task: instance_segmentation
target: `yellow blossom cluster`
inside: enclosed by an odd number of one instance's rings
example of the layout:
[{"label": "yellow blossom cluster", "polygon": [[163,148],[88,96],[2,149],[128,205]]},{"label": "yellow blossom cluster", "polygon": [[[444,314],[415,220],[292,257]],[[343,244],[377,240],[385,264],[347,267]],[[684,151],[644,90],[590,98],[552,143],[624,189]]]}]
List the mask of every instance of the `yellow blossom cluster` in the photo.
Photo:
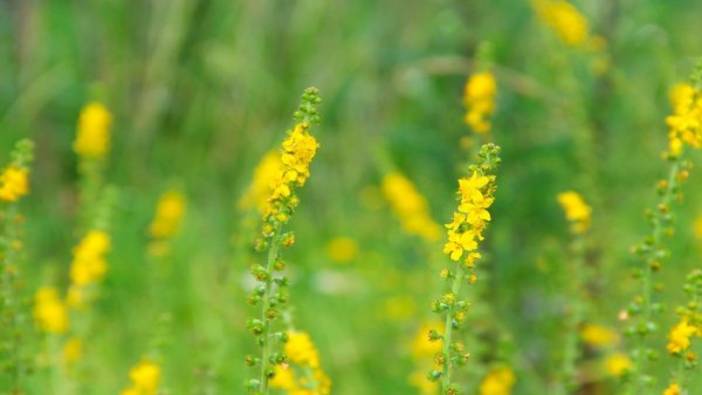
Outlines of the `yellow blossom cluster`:
[{"label": "yellow blossom cluster", "polygon": [[72,285],[83,287],[101,280],[104,276],[107,270],[107,264],[105,255],[109,252],[111,244],[110,237],[106,232],[98,230],[93,230],[88,232],[73,250],[73,259],[70,270],[70,274]]},{"label": "yellow blossom cluster", "polygon": [[150,225],[149,231],[152,238],[161,239],[172,237],[179,230],[186,207],[186,201],[183,194],[175,190],[171,190],[164,193],[160,198],[157,204],[155,216]]},{"label": "yellow blossom cluster", "polygon": [[671,90],[670,97],[673,113],[666,118],[666,123],[669,129],[668,133],[669,143],[669,154],[674,157],[680,156],[685,144],[698,149],[702,146],[702,96],[701,91],[686,83],[682,83],[674,86]]},{"label": "yellow blossom cluster", "polygon": [[251,184],[238,202],[239,209],[248,209],[254,207],[258,209],[261,214],[265,213],[267,209],[271,186],[280,174],[282,165],[279,151],[273,150],[265,154],[254,170]]},{"label": "yellow blossom cluster", "polygon": [[129,375],[131,385],[122,391],[120,395],[156,395],[157,393],[161,378],[161,370],[159,365],[149,360],[142,360],[130,370]]},{"label": "yellow blossom cluster", "polygon": [[597,347],[602,348],[615,346],[619,341],[619,335],[613,330],[604,326],[596,324],[587,323],[580,329],[580,336],[584,343],[593,347]]},{"label": "yellow blossom cluster", "polygon": [[532,3],[537,14],[543,22],[546,25],[567,45],[574,47],[582,47],[588,44],[591,40],[588,21],[584,15],[573,5],[567,1],[563,0],[534,0]]},{"label": "yellow blossom cluster", "polygon": [[558,194],[557,199],[559,203],[565,212],[566,219],[571,223],[571,231],[574,233],[579,234],[583,233],[589,229],[591,221],[591,215],[592,209],[576,191],[567,191],[562,193]]},{"label": "yellow blossom cluster", "polygon": [[287,209],[296,207],[297,199],[294,195],[294,188],[303,187],[310,174],[309,166],[316,153],[319,145],[314,137],[308,132],[310,125],[304,121],[296,124],[283,142],[280,157],[281,165],[270,186],[270,193],[264,215],[265,219],[274,219],[282,223],[288,222],[289,214]]},{"label": "yellow blossom cluster", "polygon": [[427,241],[432,242],[438,240],[440,233],[440,226],[431,218],[426,200],[419,192],[411,181],[398,172],[391,172],[384,176],[382,183],[382,190],[394,213],[401,223],[405,231],[410,234],[419,236]]},{"label": "yellow blossom cluster", "polygon": [[687,318],[683,318],[680,322],[671,329],[668,336],[667,350],[672,354],[679,354],[689,349],[691,342],[691,338],[694,336],[701,336],[700,328],[690,324]]},{"label": "yellow blossom cluster", "polygon": [[496,177],[479,174],[476,170],[470,177],[464,177],[459,180],[459,201],[458,209],[453,215],[452,223],[447,224],[448,240],[443,251],[454,261],[459,261],[462,257],[467,268],[472,268],[476,260],[480,258],[480,254],[476,252],[479,243],[483,238],[483,232],[487,224],[492,219],[488,209],[493,204],[494,182]]},{"label": "yellow blossom cluster", "polygon": [[288,339],[284,348],[289,363],[281,365],[276,365],[274,378],[270,381],[271,387],[286,391],[288,395],[327,395],[331,393],[331,381],[321,368],[318,352],[311,339],[307,333],[298,331],[288,331]]},{"label": "yellow blossom cluster", "polygon": [[155,211],[155,215],[149,227],[149,232],[152,238],[148,248],[149,254],[153,256],[162,256],[167,254],[170,248],[169,241],[179,230],[186,210],[186,200],[184,195],[180,192],[175,190],[164,192],[160,197]]},{"label": "yellow blossom cluster", "polygon": [[491,127],[490,116],[494,113],[495,107],[495,99],[497,91],[497,84],[494,75],[488,71],[471,74],[464,87],[464,105],[466,109],[465,122],[475,133],[486,133],[490,131]]},{"label": "yellow blossom cluster", "polygon": [[60,298],[58,290],[52,287],[42,287],[36,292],[34,309],[33,313],[35,320],[40,328],[45,332],[59,334],[66,332],[69,326],[69,319],[68,310],[65,302]]},{"label": "yellow blossom cluster", "polygon": [[14,202],[29,192],[28,171],[27,169],[19,167],[15,165],[11,165],[5,168],[0,176],[0,200],[10,202]]},{"label": "yellow blossom cluster", "polygon": [[606,372],[608,374],[615,377],[619,377],[630,371],[633,365],[632,361],[628,355],[620,352],[616,352],[607,356],[604,360],[604,369]]},{"label": "yellow blossom cluster", "polygon": [[481,382],[479,391],[480,395],[508,395],[512,393],[512,389],[516,380],[514,373],[509,367],[499,367],[491,370],[488,373]]},{"label": "yellow blossom cluster", "polygon": [[663,395],[680,395],[682,394],[682,390],[680,386],[676,383],[672,383],[664,390]]},{"label": "yellow blossom cluster", "polygon": [[77,133],[73,146],[74,151],[81,157],[97,159],[104,157],[108,152],[110,148],[110,131],[112,120],[112,115],[104,105],[98,102],[93,102],[86,105],[81,111],[78,122]]}]

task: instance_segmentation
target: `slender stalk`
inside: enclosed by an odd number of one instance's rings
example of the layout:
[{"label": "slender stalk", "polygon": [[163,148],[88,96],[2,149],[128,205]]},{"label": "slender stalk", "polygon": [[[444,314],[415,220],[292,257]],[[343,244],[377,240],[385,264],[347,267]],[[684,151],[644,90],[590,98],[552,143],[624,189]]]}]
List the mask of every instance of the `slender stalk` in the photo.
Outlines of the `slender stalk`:
[{"label": "slender stalk", "polygon": [[[267,318],[266,314],[271,305],[270,301],[274,287],[272,278],[268,278],[265,284],[265,291],[262,297],[261,312],[260,318],[264,325],[262,337],[263,341],[261,355],[261,364],[259,390],[260,394],[268,394],[268,381],[267,372],[270,366],[269,361],[271,349],[270,328],[271,330],[271,320]],[[278,256],[280,237],[275,237],[271,242],[266,261],[266,271],[270,274],[273,270],[273,266]]]},{"label": "slender stalk", "polygon": [[16,205],[12,204],[2,213],[4,222],[3,227],[2,243],[0,252],[0,256],[2,275],[2,297],[1,301],[3,310],[3,327],[4,337],[3,352],[6,353],[9,360],[6,367],[10,380],[10,385],[12,389],[18,391],[21,372],[19,350],[19,345],[16,337],[19,336],[18,326],[18,322],[19,307],[15,297],[15,278],[17,268],[13,267],[13,262],[16,262],[16,254],[12,244],[14,240],[17,240],[17,231],[16,226],[11,223],[17,216]]},{"label": "slender stalk", "polygon": [[655,323],[653,319],[654,308],[653,297],[653,275],[656,265],[656,261],[662,257],[662,239],[666,224],[670,221],[663,217],[667,214],[674,195],[673,192],[678,188],[677,176],[680,170],[681,162],[679,158],[675,158],[671,164],[661,198],[652,219],[652,232],[650,242],[645,255],[645,266],[642,273],[642,301],[641,306],[642,316],[636,329],[637,333],[635,350],[633,354],[634,365],[636,370],[633,385],[636,393],[642,393],[645,389],[648,380],[645,374],[646,370],[648,350],[646,349],[647,337],[651,331],[655,329]]},{"label": "slender stalk", "polygon": [[[443,339],[442,350],[443,354],[446,359],[443,364],[443,368],[441,386],[441,394],[444,394],[448,388],[451,382],[452,370],[452,357],[451,352],[453,321],[452,317],[455,309],[453,304],[446,312],[444,336]],[[451,288],[452,295],[459,295],[465,275],[464,269],[461,269],[461,275],[456,275],[453,280]]]},{"label": "slender stalk", "polygon": [[585,315],[585,291],[589,278],[584,268],[585,261],[583,247],[584,239],[583,235],[576,235],[571,244],[571,249],[573,253],[572,276],[578,283],[574,286],[570,296],[572,303],[571,311],[566,322],[566,338],[564,344],[564,351],[561,369],[562,379],[557,391],[561,394],[572,394],[577,388],[578,383],[577,372],[577,362],[579,355],[579,349],[578,345],[579,335],[579,326],[583,322]]}]

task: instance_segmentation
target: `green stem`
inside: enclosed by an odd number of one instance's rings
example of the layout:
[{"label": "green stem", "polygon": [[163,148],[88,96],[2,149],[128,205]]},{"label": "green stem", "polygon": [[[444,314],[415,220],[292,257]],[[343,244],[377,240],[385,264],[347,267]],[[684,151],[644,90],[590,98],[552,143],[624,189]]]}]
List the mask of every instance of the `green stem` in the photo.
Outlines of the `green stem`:
[{"label": "green stem", "polygon": [[22,368],[20,367],[19,342],[19,330],[17,321],[20,307],[16,302],[15,295],[15,279],[17,268],[12,268],[12,263],[16,261],[16,253],[12,243],[18,239],[16,224],[13,223],[17,215],[17,209],[15,205],[11,203],[3,213],[3,233],[1,237],[0,256],[2,275],[2,313],[4,317],[3,322],[3,344],[3,352],[6,352],[9,359],[8,364],[11,387],[14,390],[19,391],[19,383],[21,378]]},{"label": "green stem", "polygon": [[[637,336],[636,352],[634,354],[634,365],[636,369],[635,386],[637,394],[644,393],[645,383],[644,375],[646,362],[646,338],[649,324],[652,320],[653,311],[652,307],[653,303],[653,274],[652,261],[658,259],[657,254],[659,253],[664,229],[664,221],[657,206],[653,220],[653,229],[650,249],[647,255],[642,279],[643,301],[643,316],[641,321],[646,328],[644,328],[644,333]],[[666,187],[658,205],[670,210],[670,204],[673,197],[673,192],[677,186],[677,176],[680,166],[680,161],[677,157],[670,167]]]},{"label": "green stem", "polygon": [[569,394],[574,392],[577,388],[577,360],[579,355],[578,342],[579,337],[578,332],[579,327],[585,315],[584,308],[585,304],[584,293],[590,277],[585,272],[584,267],[585,263],[583,247],[584,240],[582,235],[577,235],[572,242],[571,247],[573,254],[572,276],[577,282],[573,288],[571,297],[572,303],[572,311],[566,323],[566,337],[564,347],[564,352],[561,370],[562,374],[562,381],[558,387],[559,393],[564,394]]},{"label": "green stem", "polygon": [[[452,304],[446,313],[445,324],[445,332],[443,338],[443,344],[442,351],[445,359],[443,367],[441,386],[441,395],[445,394],[451,383],[451,367],[452,363],[451,348],[453,327],[452,322],[452,318],[454,311],[454,304]],[[465,275],[465,271],[462,267],[460,270],[461,271],[460,275],[456,275],[453,280],[451,287],[452,294],[457,298],[461,289]]]},{"label": "green stem", "polygon": [[[270,276],[265,283],[265,291],[262,299],[261,320],[264,325],[262,336],[263,342],[262,341],[261,364],[259,390],[260,394],[268,394],[268,379],[266,373],[269,367],[269,361],[271,349],[271,338],[270,340],[271,321],[266,317],[266,313],[270,306],[271,295],[273,290],[273,280]],[[275,262],[278,256],[280,237],[276,236],[271,241],[271,245],[267,255],[266,268],[266,273],[271,273]]]}]

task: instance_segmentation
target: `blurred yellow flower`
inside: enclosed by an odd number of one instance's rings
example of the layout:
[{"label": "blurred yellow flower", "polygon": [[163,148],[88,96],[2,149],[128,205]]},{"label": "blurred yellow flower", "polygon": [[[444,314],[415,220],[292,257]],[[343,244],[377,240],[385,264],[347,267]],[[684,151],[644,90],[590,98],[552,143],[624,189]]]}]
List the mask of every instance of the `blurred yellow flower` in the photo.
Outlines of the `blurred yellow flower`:
[{"label": "blurred yellow flower", "polygon": [[70,270],[71,281],[74,285],[83,286],[99,281],[103,278],[107,270],[107,264],[105,256],[110,249],[110,237],[105,231],[93,230],[86,234],[77,246],[73,249],[73,259]]},{"label": "blurred yellow flower", "polygon": [[382,181],[382,190],[394,213],[401,223],[404,229],[407,233],[421,237],[427,241],[432,242],[438,240],[440,233],[440,227],[430,216],[428,205],[425,199],[417,190],[412,182],[397,171],[386,174]]},{"label": "blurred yellow flower", "polygon": [[604,363],[604,367],[606,372],[611,375],[616,377],[621,376],[632,368],[632,361],[626,354],[617,352],[609,355],[605,358]]},{"label": "blurred yellow flower", "polygon": [[358,245],[354,240],[348,237],[336,237],[329,242],[327,246],[327,255],[332,261],[340,263],[346,263],[355,259],[358,253]]},{"label": "blurred yellow flower", "polygon": [[37,323],[42,330],[48,333],[53,333],[60,334],[67,331],[69,324],[69,317],[65,303],[61,300],[57,289],[53,287],[41,287],[37,292],[35,296],[35,303],[33,315]]},{"label": "blurred yellow flower", "polygon": [[439,390],[438,382],[433,381],[428,378],[427,373],[423,370],[417,370],[412,372],[409,378],[409,382],[412,386],[416,388],[420,395],[437,395]]},{"label": "blurred yellow flower", "polygon": [[121,392],[121,395],[130,395],[134,394],[139,395],[156,395],[159,385],[161,377],[161,370],[159,365],[153,362],[146,360],[142,360],[130,370],[129,375],[131,386]]},{"label": "blurred yellow flower", "polygon": [[466,109],[465,121],[475,133],[486,133],[490,131],[491,125],[489,117],[493,114],[495,107],[495,98],[497,91],[497,84],[494,75],[490,72],[480,72],[471,75],[467,81],[464,90],[464,105]]},{"label": "blurred yellow flower", "polygon": [[181,224],[186,208],[186,200],[183,194],[175,190],[171,190],[162,194],[157,204],[155,215],[150,225],[149,232],[152,237],[158,239],[171,238],[180,228]]},{"label": "blurred yellow flower", "polygon": [[261,214],[265,213],[268,206],[268,202],[271,186],[274,183],[282,169],[282,163],[280,159],[280,153],[276,150],[272,150],[265,154],[254,170],[252,181],[248,188],[238,202],[239,209],[248,209],[254,207],[258,209]]},{"label": "blurred yellow flower", "polygon": [[[327,375],[321,369],[317,350],[308,334],[304,332],[290,331],[288,334],[288,340],[284,348],[290,364],[278,365],[275,368],[275,374],[269,383],[274,388],[285,390],[288,395],[329,395],[331,392],[331,381]],[[295,364],[306,373],[301,377],[297,377],[294,370],[290,365]]]},{"label": "blurred yellow flower", "polygon": [[289,365],[276,365],[275,369],[275,373],[273,377],[269,383],[271,387],[288,391],[292,391],[296,389],[297,385],[293,372]]},{"label": "blurred yellow flower", "polygon": [[682,393],[681,387],[676,383],[672,383],[664,390],[663,395],[681,395]]},{"label": "blurred yellow flower", "polygon": [[110,148],[110,131],[112,120],[112,116],[103,104],[96,102],[91,102],[82,109],[79,117],[77,135],[73,145],[73,149],[79,156],[93,158],[100,158],[105,156]]},{"label": "blurred yellow flower", "polygon": [[676,85],[671,89],[670,96],[670,100],[673,111],[671,115],[666,118],[666,123],[669,129],[668,135],[669,139],[669,154],[675,157],[681,155],[684,145],[686,144],[694,148],[698,148],[702,147],[702,93],[691,85],[686,83]]},{"label": "blurred yellow flower", "polygon": [[699,336],[700,334],[699,329],[692,325],[690,325],[687,319],[682,319],[677,325],[673,327],[669,333],[668,338],[667,350],[672,354],[678,354],[687,350],[690,346],[690,340],[692,336]]},{"label": "blurred yellow flower", "polygon": [[28,170],[14,165],[11,165],[6,168],[0,176],[0,200],[10,202],[14,202],[28,193],[29,189],[28,174]]},{"label": "blurred yellow flower", "polygon": [[574,191],[568,191],[558,194],[557,199],[559,203],[565,212],[566,219],[571,222],[571,230],[575,233],[583,233],[589,229],[591,221],[591,214],[592,210],[590,206],[586,204],[581,195]]},{"label": "blurred yellow flower", "polygon": [[288,340],[285,345],[284,349],[290,361],[297,364],[315,368],[319,368],[319,357],[316,349],[309,335],[305,332],[291,331],[288,334]]},{"label": "blurred yellow flower", "polygon": [[75,337],[71,337],[65,344],[63,348],[63,361],[69,365],[74,363],[82,357],[83,353],[83,347],[82,343],[80,339]]},{"label": "blurred yellow flower", "polygon": [[514,373],[509,367],[499,367],[491,370],[482,381],[480,385],[480,395],[510,395],[516,380]]},{"label": "blurred yellow flower", "polygon": [[616,345],[619,340],[618,334],[612,329],[596,324],[585,324],[580,331],[581,339],[588,345],[596,347],[610,347]]},{"label": "blurred yellow flower", "polygon": [[557,36],[566,44],[573,47],[581,47],[587,45],[590,38],[589,33],[589,24],[584,15],[580,13],[577,8],[570,3],[564,0],[534,0],[532,3],[537,14],[546,26],[552,29]]},{"label": "blurred yellow flower", "polygon": [[431,341],[428,334],[433,330],[442,333],[444,329],[444,324],[438,321],[426,321],[417,330],[410,347],[411,353],[414,359],[418,361],[427,358],[432,357],[441,350],[442,345],[440,341]]}]

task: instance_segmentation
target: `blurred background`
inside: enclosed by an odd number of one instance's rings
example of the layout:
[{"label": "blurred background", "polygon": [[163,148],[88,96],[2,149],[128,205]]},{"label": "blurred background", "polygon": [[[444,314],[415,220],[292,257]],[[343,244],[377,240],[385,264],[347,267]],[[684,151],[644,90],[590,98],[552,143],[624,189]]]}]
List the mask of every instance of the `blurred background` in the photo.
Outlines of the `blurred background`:
[{"label": "blurred background", "polygon": [[[84,359],[90,367],[84,394],[113,394],[126,385],[128,370],[155,341],[161,344],[166,393],[244,393],[242,384],[249,375],[242,356],[256,350],[244,323],[256,310],[245,303],[249,265],[264,258],[249,248],[257,230],[250,213],[239,205],[260,159],[283,140],[304,87],[315,86],[322,92],[321,125],[312,131],[321,144],[292,226],[298,241],[285,255],[289,262],[295,326],[311,333],[336,395],[421,393],[410,377],[417,367],[416,332],[431,317],[430,300],[438,294],[442,239],[431,241],[406,233],[382,194],[382,179],[391,170],[404,174],[427,201],[431,216],[439,225],[450,221],[457,181],[481,139],[464,124],[463,89],[467,77],[476,70],[476,53],[483,47],[499,85],[491,139],[503,147],[491,227],[485,245],[485,273],[475,291],[474,340],[467,342],[479,362],[507,362],[516,373],[515,394],[548,394],[558,372],[562,319],[572,278],[568,264],[569,230],[555,196],[574,188],[593,206],[592,234],[596,284],[590,321],[619,332],[618,313],[638,291],[630,273],[639,262],[628,250],[649,232],[643,211],[656,204],[655,182],[667,173],[660,155],[667,145],[664,118],[670,111],[667,89],[688,76],[701,52],[702,3],[691,0],[594,0],[573,2],[607,44],[598,54],[567,46],[540,20],[529,2],[517,0],[470,1],[320,0],[277,1],[173,0],[126,1],[4,0],[0,2],[0,158],[5,164],[14,141],[27,136],[37,143],[31,194],[22,205],[27,219],[23,288],[27,295],[45,283],[66,287],[72,247],[77,241],[77,160],[72,148],[80,108],[92,100],[103,102],[113,115],[112,148],[105,178],[118,189],[112,226],[113,246]],[[660,317],[666,329],[676,321],[672,307],[683,302],[682,279],[700,260],[700,235],[695,236],[693,221],[702,212],[700,176],[693,168],[671,245],[672,256],[659,278],[669,310]],[[166,280],[156,286],[149,268],[147,229],[160,193],[177,186],[187,198],[187,215],[169,258]],[[583,394],[612,394],[613,380],[591,363],[592,386],[584,386]],[[46,393],[47,373],[38,371],[29,393]],[[472,394],[485,368],[464,373]],[[596,361],[621,346],[590,352],[586,357]],[[660,378],[666,381],[669,359],[661,363]]]}]

